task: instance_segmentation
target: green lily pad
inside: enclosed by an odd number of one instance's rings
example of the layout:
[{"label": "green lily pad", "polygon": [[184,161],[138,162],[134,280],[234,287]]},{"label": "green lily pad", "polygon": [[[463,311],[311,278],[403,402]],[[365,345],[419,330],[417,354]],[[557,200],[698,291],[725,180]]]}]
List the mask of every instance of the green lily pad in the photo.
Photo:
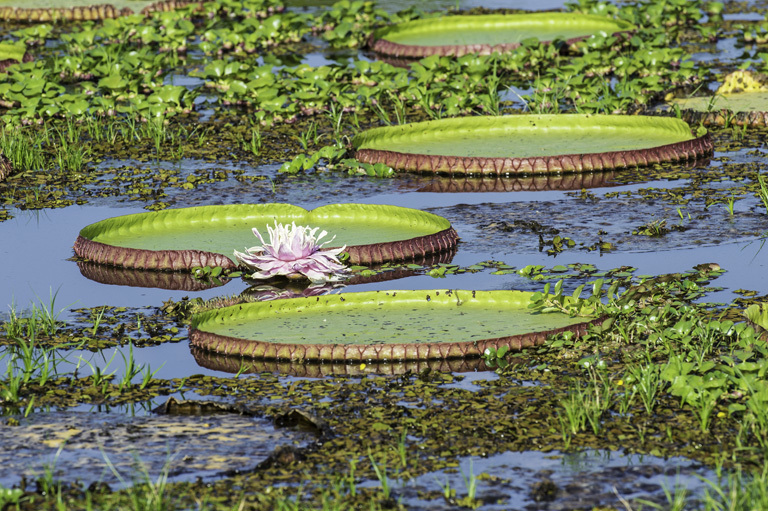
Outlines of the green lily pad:
[{"label": "green lily pad", "polygon": [[536,38],[541,41],[564,40],[570,43],[595,35],[605,35],[634,30],[634,26],[627,22],[598,16],[569,13],[546,12],[525,14],[461,15],[416,20],[388,26],[374,32],[368,44],[376,53],[396,57],[420,58],[432,55],[461,56],[469,53],[488,54],[508,51],[517,47],[526,39]]},{"label": "green lily pad", "polygon": [[713,152],[710,136],[694,137],[687,123],[674,118],[585,114],[565,115],[519,115],[454,118],[370,129],[357,135],[352,142],[357,151],[355,157],[362,162],[374,164],[379,162],[403,171],[502,175],[507,174],[602,170],[700,158]]},{"label": "green lily pad", "polygon": [[685,117],[692,122],[708,125],[718,125],[733,124],[755,126],[763,126],[768,125],[768,76],[743,70],[738,70],[724,77],[722,84],[712,96],[681,98],[674,99],[670,102],[685,113]]},{"label": "green lily pad", "polygon": [[288,204],[242,204],[174,209],[109,218],[83,228],[74,246],[75,253],[78,257],[98,263],[137,269],[188,270],[194,267],[219,266],[226,269],[237,267],[232,251],[258,245],[258,240],[253,236],[252,228],[256,228],[266,237],[268,224],[294,222],[328,231],[330,236],[337,236],[331,244],[337,247],[345,245],[351,264],[370,264],[409,259],[452,250],[458,238],[448,220],[433,214],[412,209],[392,206],[357,204],[336,204],[321,207],[311,211]]},{"label": "green lily pad", "polygon": [[249,303],[204,312],[193,316],[190,328],[190,345],[225,355],[269,359],[334,361],[353,360],[406,360],[478,357],[489,347],[498,348],[504,346],[517,350],[543,343],[549,334],[566,330],[582,333],[591,320],[557,312],[540,314],[528,308],[533,293],[518,291],[421,290],[417,291],[377,291]]},{"label": "green lily pad", "polygon": [[192,4],[202,4],[200,0],[114,0],[107,3],[96,0],[37,0],[33,1],[13,0],[0,0],[0,20],[8,20],[34,22],[98,20],[130,15],[139,12],[146,14],[150,12],[160,10],[164,11],[182,7]]}]

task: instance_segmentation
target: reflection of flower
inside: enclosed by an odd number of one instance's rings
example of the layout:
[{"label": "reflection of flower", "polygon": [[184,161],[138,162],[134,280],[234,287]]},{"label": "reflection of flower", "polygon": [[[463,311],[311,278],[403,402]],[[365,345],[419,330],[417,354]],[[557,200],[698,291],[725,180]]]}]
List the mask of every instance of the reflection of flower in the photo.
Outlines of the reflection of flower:
[{"label": "reflection of flower", "polygon": [[346,267],[340,263],[338,256],[346,248],[320,250],[322,246],[332,241],[335,237],[321,243],[317,243],[328,233],[323,230],[317,235],[318,227],[296,226],[294,222],[289,226],[275,222],[275,228],[267,226],[271,243],[266,243],[257,229],[252,229],[263,245],[246,249],[246,253],[234,252],[235,257],[245,265],[258,270],[249,277],[256,279],[265,279],[282,275],[290,277],[300,275],[307,277],[313,282],[337,281],[346,271]]},{"label": "reflection of flower", "polygon": [[278,287],[267,285],[262,285],[250,288],[246,291],[248,295],[259,301],[270,301],[279,299],[316,296],[328,294],[339,291],[346,286],[341,283],[316,283],[302,289],[298,287],[290,286],[284,289]]}]

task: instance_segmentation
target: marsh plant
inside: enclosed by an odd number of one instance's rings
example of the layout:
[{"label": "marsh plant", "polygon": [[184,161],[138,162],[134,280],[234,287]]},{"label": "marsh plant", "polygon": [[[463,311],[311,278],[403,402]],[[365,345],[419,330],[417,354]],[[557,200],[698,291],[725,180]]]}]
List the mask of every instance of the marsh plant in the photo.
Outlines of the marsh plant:
[{"label": "marsh plant", "polygon": [[0,153],[9,159],[14,167],[17,171],[33,170],[41,170],[47,167],[42,146],[45,139],[45,134],[35,130],[29,130],[5,128],[0,130]]},{"label": "marsh plant", "polygon": [[59,318],[61,314],[67,307],[62,308],[57,310],[56,302],[59,291],[54,292],[51,287],[47,302],[38,297],[38,303],[32,303],[27,310],[18,312],[14,303],[10,305],[9,320],[3,323],[2,329],[7,336],[15,338],[34,338],[42,336],[52,337],[56,335],[61,324]]},{"label": "marsh plant", "polygon": [[758,194],[767,213],[768,211],[768,183],[766,183],[766,179],[762,173],[758,173],[757,176],[759,185],[759,189]]}]

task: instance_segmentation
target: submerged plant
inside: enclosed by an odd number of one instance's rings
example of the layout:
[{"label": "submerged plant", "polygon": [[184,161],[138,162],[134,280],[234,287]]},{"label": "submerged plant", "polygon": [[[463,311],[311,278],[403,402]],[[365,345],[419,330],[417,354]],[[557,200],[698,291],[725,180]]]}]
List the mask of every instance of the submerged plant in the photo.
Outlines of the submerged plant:
[{"label": "submerged plant", "polygon": [[332,241],[335,237],[322,243],[318,241],[328,233],[324,230],[317,234],[319,227],[297,226],[293,221],[290,227],[276,222],[274,228],[267,226],[270,242],[266,243],[258,230],[254,227],[253,232],[263,245],[246,249],[245,253],[234,251],[235,257],[243,264],[258,271],[249,276],[255,279],[265,279],[277,276],[286,276],[290,278],[303,276],[314,282],[337,281],[346,272],[346,267],[340,262],[339,257],[346,247],[322,250],[323,246]]}]

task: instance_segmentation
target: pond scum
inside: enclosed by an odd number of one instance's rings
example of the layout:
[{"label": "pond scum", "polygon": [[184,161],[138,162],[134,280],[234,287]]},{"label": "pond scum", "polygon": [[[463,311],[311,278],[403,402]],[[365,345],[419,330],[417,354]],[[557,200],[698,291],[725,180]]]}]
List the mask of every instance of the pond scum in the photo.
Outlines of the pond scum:
[{"label": "pond scum", "polygon": [[[1,509],[369,509],[518,507],[495,488],[509,488],[510,481],[494,474],[463,472],[464,486],[441,481],[409,487],[408,482],[430,472],[455,473],[463,460],[513,451],[560,452],[597,449],[694,459],[713,471],[704,491],[692,497],[681,487],[667,488],[646,500],[601,495],[579,505],[579,509],[768,509],[768,399],[765,291],[744,290],[729,305],[704,302],[721,270],[717,264],[701,264],[684,273],[638,277],[630,266],[602,272],[588,265],[512,268],[495,260],[469,265],[412,265],[409,270],[437,278],[476,272],[511,273],[549,284],[531,306],[606,317],[579,339],[566,332],[515,356],[503,350],[486,352],[481,367],[495,373],[465,389],[462,373],[417,365],[398,375],[366,375],[387,369],[357,364],[342,368],[348,373],[318,379],[284,378],[271,371],[323,377],[305,365],[242,365],[231,378],[197,375],[166,381],[133,359],[134,350],[183,340],[190,313],[216,305],[196,299],[150,305],[139,311],[110,306],[62,312],[51,299],[22,312],[12,307],[0,330],[5,371],[0,383],[4,428],[19,428],[29,418],[86,404],[117,408],[162,401],[157,397],[195,394],[199,400],[226,404],[215,413],[244,413],[272,420],[276,427],[308,429],[313,439],[301,445],[281,447],[255,466],[192,482],[170,482],[168,470],[155,477],[140,473],[123,488],[58,481],[55,470],[0,490]],[[372,2],[346,1],[308,11],[270,0],[219,0],[211,2],[167,2],[151,13],[72,23],[60,18],[39,24],[1,10],[3,55],[12,60],[0,73],[0,149],[4,158],[0,171],[0,222],[20,210],[58,208],[95,201],[137,201],[150,211],[175,205],[179,190],[199,190],[201,197],[217,183],[233,178],[245,185],[266,184],[266,177],[201,168],[184,176],[175,168],[157,171],[127,164],[115,170],[105,161],[192,160],[281,166],[278,186],[290,186],[307,173],[341,181],[352,175],[392,178],[393,168],[354,161],[349,140],[369,127],[474,114],[557,113],[657,114],[683,117],[696,128],[708,117],[666,106],[664,101],[705,92],[737,68],[765,71],[765,21],[731,21],[723,14],[765,14],[763,4],[665,0],[613,4],[592,0],[568,2],[566,10],[615,17],[639,27],[628,35],[597,36],[569,45],[531,40],[503,55],[424,58],[405,67],[361,58],[369,33],[389,23],[449,14],[411,8],[392,15]],[[736,211],[738,202],[768,215],[763,161],[738,166],[725,158],[702,173],[659,164],[642,170],[643,179],[697,178],[680,187],[626,192],[634,202],[657,199],[681,209],[694,200]],[[765,131],[727,114],[721,126],[711,126],[716,153],[763,147]],[[106,367],[91,366],[86,377],[63,361],[75,349],[96,351],[126,345],[121,377]],[[615,249],[607,239],[582,247],[529,219],[544,251]],[[532,505],[544,505],[572,491],[549,481],[524,490]],[[675,229],[659,221],[637,227],[635,236],[663,237]],[[731,43],[746,56],[719,58],[718,42]],[[223,279],[221,269],[198,270],[201,279]],[[339,62],[310,65],[318,55],[333,55]],[[617,181],[638,179],[636,168]],[[166,413],[213,413],[199,408]],[[601,200],[583,189],[582,200]],[[243,298],[220,298],[218,304],[234,303]],[[742,311],[754,304],[748,324]]]}]

